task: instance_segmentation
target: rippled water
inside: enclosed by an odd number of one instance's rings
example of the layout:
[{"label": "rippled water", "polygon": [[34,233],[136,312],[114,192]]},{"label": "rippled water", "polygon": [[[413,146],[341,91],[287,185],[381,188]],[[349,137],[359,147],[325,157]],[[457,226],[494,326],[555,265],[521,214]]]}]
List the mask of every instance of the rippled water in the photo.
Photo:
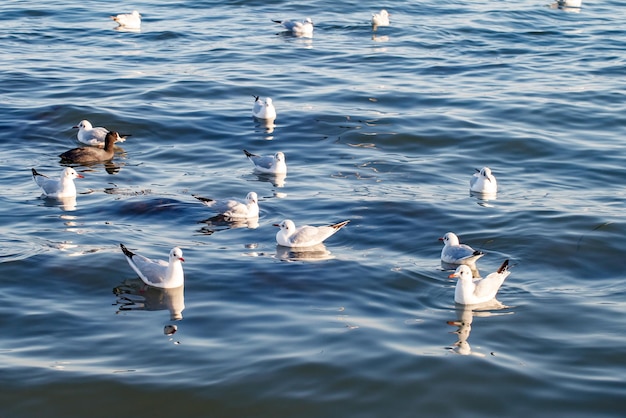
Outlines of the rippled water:
[{"label": "rippled water", "polygon": [[[0,292],[0,413],[3,417],[136,416],[297,417],[346,416],[623,416],[626,363],[623,318],[626,308],[624,195],[626,126],[622,2],[586,1],[578,13],[557,9],[542,1],[509,3],[457,1],[384,4],[391,14],[391,26],[372,31],[368,19],[382,4],[371,2],[197,2],[113,4],[109,2],[5,1],[0,6],[0,146],[2,162]],[[133,135],[120,146],[112,164],[82,167],[75,206],[41,198],[29,169],[56,176],[61,171],[58,154],[78,145],[73,127],[82,119]],[[454,284],[440,265],[440,237],[449,230],[488,254],[477,263],[485,275],[509,257],[514,269],[497,296],[502,305],[477,312],[454,305]],[[143,289],[118,248],[120,242],[146,256],[165,259],[172,245],[182,247],[185,258],[185,292]],[[291,253],[275,245],[276,224],[287,217],[299,224],[323,224],[348,219],[352,222],[313,253]],[[207,221],[214,214],[191,195],[243,198],[250,190],[259,193],[261,214],[258,225],[232,225]],[[242,150],[264,154],[285,151],[290,170],[285,180],[255,175]],[[495,201],[469,195],[468,183],[474,169],[488,165],[501,186]],[[278,111],[276,126],[269,130],[251,117],[253,95],[272,96]],[[297,38],[281,32],[271,19],[308,17],[316,23],[313,39]],[[136,8],[144,15],[141,32],[117,31],[109,16]]]}]

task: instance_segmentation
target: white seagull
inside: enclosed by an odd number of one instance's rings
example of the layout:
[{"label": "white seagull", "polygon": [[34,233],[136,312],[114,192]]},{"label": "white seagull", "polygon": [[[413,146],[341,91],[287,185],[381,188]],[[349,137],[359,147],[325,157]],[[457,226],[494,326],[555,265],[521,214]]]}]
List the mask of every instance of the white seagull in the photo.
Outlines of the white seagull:
[{"label": "white seagull", "polygon": [[497,180],[493,175],[489,167],[484,167],[480,170],[476,169],[477,172],[473,174],[472,178],[470,180],[470,189],[472,192],[486,194],[497,194]]},{"label": "white seagull", "polygon": [[251,153],[244,149],[243,151],[247,157],[254,165],[256,171],[264,173],[275,174],[287,174],[287,168],[284,153],[279,151],[272,155],[262,156]]},{"label": "white seagull", "polygon": [[119,26],[129,29],[140,29],[141,23],[141,17],[140,13],[135,9],[132,13],[128,14],[119,14],[115,16],[111,16],[111,19],[118,23]]},{"label": "white seagull", "polygon": [[490,274],[484,278],[473,280],[472,272],[468,266],[464,265],[460,265],[453,274],[450,275],[449,278],[458,278],[455,290],[455,302],[460,304],[467,305],[481,304],[490,301],[494,299],[499,289],[506,278],[510,273],[508,269],[508,260],[505,260],[498,270]]},{"label": "white seagull", "polygon": [[349,220],[326,226],[312,226],[306,225],[297,228],[292,220],[287,219],[278,224],[273,224],[281,229],[276,235],[276,240],[279,245],[292,248],[301,247],[308,247],[320,244],[350,222]]},{"label": "white seagull", "polygon": [[376,13],[372,15],[372,17],[371,22],[373,26],[389,26],[390,24],[389,18],[389,14],[386,9],[382,9],[379,13]]},{"label": "white seagull", "polygon": [[130,266],[138,275],[145,284],[155,287],[162,288],[176,288],[184,285],[184,274],[182,264],[184,260],[181,249],[177,247],[172,248],[169,254],[169,262],[158,260],[153,260],[134,253],[127,249],[121,242],[120,246]]},{"label": "white seagull", "polygon": [[[103,147],[105,144],[106,134],[110,131],[103,127],[93,127],[91,123],[87,120],[82,120],[79,124],[73,127],[74,129],[78,129],[77,138],[80,142],[89,145]],[[124,142],[127,137],[132,135],[126,134],[120,134],[120,139],[117,140],[117,142]]]},{"label": "white seagull", "polygon": [[232,219],[255,218],[259,216],[258,198],[256,192],[249,192],[246,196],[245,200],[241,201],[237,199],[216,200],[195,195],[192,196],[194,197],[226,218]]},{"label": "white seagull", "polygon": [[74,179],[79,178],[84,178],[84,176],[76,172],[73,168],[67,167],[62,172],[60,178],[51,178],[39,173],[33,168],[31,169],[33,178],[35,182],[42,190],[46,196],[54,198],[62,198],[75,197],[77,192],[74,182]]},{"label": "white seagull", "polygon": [[272,99],[268,97],[264,98],[260,98],[259,96],[252,96],[256,98],[255,99],[252,112],[254,117],[258,119],[272,120],[276,119],[276,111]]},{"label": "white seagull", "polygon": [[272,21],[281,25],[286,29],[292,33],[297,36],[305,36],[309,37],[312,36],[313,32],[314,25],[312,19],[308,16],[304,21],[288,20],[284,20],[280,21],[276,20],[272,20]]},{"label": "white seagull", "polygon": [[444,246],[441,252],[441,259],[444,263],[460,265],[462,264],[467,265],[473,265],[478,259],[484,255],[483,251],[476,250],[465,244],[460,244],[458,237],[453,232],[448,232],[443,237],[438,239],[444,242]]}]

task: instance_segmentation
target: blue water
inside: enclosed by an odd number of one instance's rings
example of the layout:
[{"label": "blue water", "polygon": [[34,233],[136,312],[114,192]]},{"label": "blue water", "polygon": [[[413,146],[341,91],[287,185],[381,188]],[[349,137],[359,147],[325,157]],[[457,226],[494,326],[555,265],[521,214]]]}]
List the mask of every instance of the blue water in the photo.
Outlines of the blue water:
[{"label": "blue water", "polygon": [[[626,170],[626,98],[623,2],[588,0],[578,12],[552,8],[548,2],[334,2],[138,2],[6,1],[0,5],[0,171],[2,232],[0,238],[0,417],[145,417],[514,416],[619,417],[625,410],[626,345],[624,340],[626,224],[623,220]],[[79,145],[73,127],[81,120],[133,135],[119,147],[112,163],[81,166],[75,208],[41,196],[29,173],[31,168],[56,177],[61,170],[58,154]],[[441,236],[450,230],[486,254],[477,264],[485,275],[510,258],[513,271],[497,295],[501,306],[475,312],[454,304],[454,281],[440,264]],[[119,249],[120,241],[137,253],[164,260],[172,246],[181,246],[186,261],[184,293],[143,288]],[[294,254],[276,246],[274,225],[287,217],[301,224],[321,225],[348,219],[352,222],[327,241],[323,252]],[[191,196],[243,198],[250,190],[259,193],[261,213],[258,225],[232,225],[207,221],[214,213]],[[241,150],[263,154],[284,151],[290,171],[283,181],[255,174]],[[484,200],[469,194],[469,177],[481,166],[490,166],[499,182],[497,199]],[[269,130],[251,117],[253,95],[272,96],[278,112],[275,128]],[[312,39],[284,34],[270,19],[309,17],[317,24]],[[136,9],[144,15],[141,32],[118,31],[108,16]],[[391,12],[391,26],[372,30],[368,19],[383,6]],[[163,332],[172,324],[178,329],[172,336]]]}]

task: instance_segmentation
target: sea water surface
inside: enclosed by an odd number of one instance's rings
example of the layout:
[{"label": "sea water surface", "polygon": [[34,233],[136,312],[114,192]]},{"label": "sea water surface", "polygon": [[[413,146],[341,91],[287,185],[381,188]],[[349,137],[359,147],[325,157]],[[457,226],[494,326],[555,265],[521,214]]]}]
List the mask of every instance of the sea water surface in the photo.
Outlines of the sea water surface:
[{"label": "sea water surface", "polygon": [[[321,417],[508,416],[619,417],[626,411],[625,277],[626,81],[624,2],[587,0],[579,10],[558,9],[543,0],[514,2],[470,1],[371,2],[214,1],[156,2],[4,0],[0,6],[0,288],[0,417]],[[76,180],[79,195],[73,203],[42,198],[31,176],[31,168],[56,177],[63,168],[57,155],[78,145],[74,126],[84,119],[133,136],[119,146],[112,163],[75,167],[85,178]],[[450,230],[486,254],[477,264],[484,276],[509,258],[513,271],[498,294],[499,305],[476,311],[454,304],[454,282],[440,264],[440,237]],[[183,248],[185,289],[160,291],[143,287],[119,250],[120,241],[139,254],[164,260],[173,245]],[[313,252],[291,252],[275,245],[276,223],[288,218],[302,224],[322,225],[349,219],[351,223]],[[193,196],[242,198],[250,191],[258,192],[261,213],[257,223],[222,223]],[[255,174],[242,149],[263,155],[284,151],[290,171],[284,179]],[[490,166],[500,184],[496,200],[469,195],[469,178],[482,166]],[[272,97],[279,113],[273,127],[252,119],[253,95]],[[293,37],[270,20],[308,17],[316,23],[313,38]],[[109,16],[137,9],[143,16],[141,31],[118,31]],[[372,29],[369,18],[384,6],[391,14],[391,26]]]}]

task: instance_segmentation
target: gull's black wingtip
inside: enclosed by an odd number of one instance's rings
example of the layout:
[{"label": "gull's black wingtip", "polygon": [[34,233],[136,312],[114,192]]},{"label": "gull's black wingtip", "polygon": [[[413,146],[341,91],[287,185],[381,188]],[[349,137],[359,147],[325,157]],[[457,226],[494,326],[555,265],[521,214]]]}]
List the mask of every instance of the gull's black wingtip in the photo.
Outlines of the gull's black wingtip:
[{"label": "gull's black wingtip", "polygon": [[120,245],[121,249],[126,256],[132,258],[134,255],[134,253],[133,253],[124,246],[124,244],[120,243]]}]

